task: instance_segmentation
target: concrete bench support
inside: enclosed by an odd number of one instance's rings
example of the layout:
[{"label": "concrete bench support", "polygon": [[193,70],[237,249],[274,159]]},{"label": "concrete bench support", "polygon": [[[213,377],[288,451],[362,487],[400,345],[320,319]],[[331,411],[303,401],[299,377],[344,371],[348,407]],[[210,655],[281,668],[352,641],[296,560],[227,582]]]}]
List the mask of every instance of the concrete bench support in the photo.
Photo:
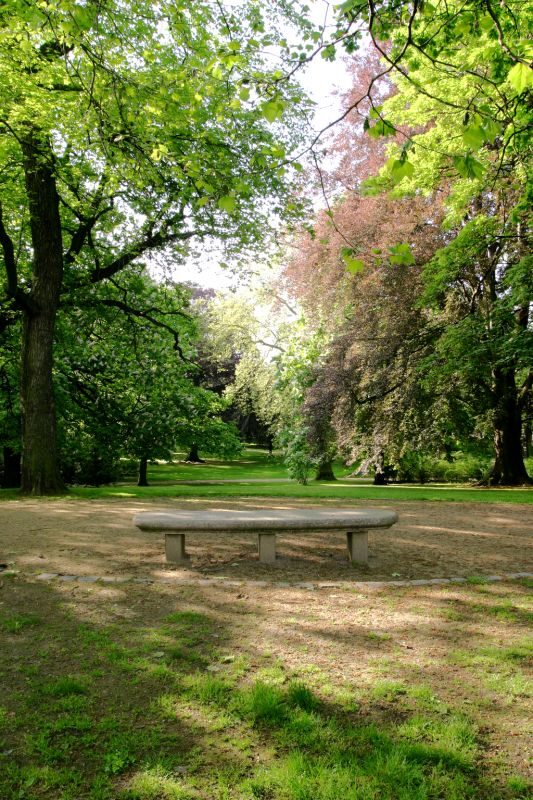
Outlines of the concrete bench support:
[{"label": "concrete bench support", "polygon": [[258,533],[258,546],[259,562],[274,563],[276,559],[276,533]]},{"label": "concrete bench support", "polygon": [[190,560],[185,548],[185,538],[186,534],[203,535],[223,539],[228,533],[253,534],[258,536],[259,561],[263,563],[274,563],[276,559],[276,535],[312,535],[320,533],[330,536],[346,533],[349,560],[359,564],[368,564],[368,529],[389,528],[398,520],[394,512],[375,509],[344,508],[332,509],[297,508],[296,509],[216,510],[145,512],[136,515],[133,523],[143,531],[165,534],[166,561],[176,564],[187,564]]},{"label": "concrete bench support", "polygon": [[358,531],[348,531],[346,535],[349,560],[356,563],[368,564],[368,530],[360,530]]},{"label": "concrete bench support", "polygon": [[165,546],[166,560],[171,563],[186,563],[190,562],[190,556],[186,553],[185,546],[185,533],[165,533]]}]

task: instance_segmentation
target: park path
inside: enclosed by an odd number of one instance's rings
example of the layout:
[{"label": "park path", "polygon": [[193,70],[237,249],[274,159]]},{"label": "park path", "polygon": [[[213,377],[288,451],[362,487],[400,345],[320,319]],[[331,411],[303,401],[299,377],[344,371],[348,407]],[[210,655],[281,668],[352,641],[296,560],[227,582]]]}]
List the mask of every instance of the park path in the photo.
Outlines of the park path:
[{"label": "park path", "polygon": [[[527,505],[396,501],[393,507],[399,514],[399,523],[387,531],[371,531],[369,535],[370,564],[368,568],[348,564],[343,538],[325,534],[279,537],[279,559],[274,566],[257,562],[256,536],[230,533],[222,538],[189,535],[187,543],[193,561],[188,568],[173,568],[165,563],[162,536],[142,533],[133,526],[132,518],[137,511],[176,508],[196,509],[205,508],[216,509],[265,507],[278,508],[319,505],[293,499],[251,498],[220,499],[192,498],[141,500],[117,498],[91,501],[73,499],[42,501],[25,500],[7,501],[0,506],[0,562],[29,574],[47,573],[86,576],[129,576],[133,578],[156,579],[170,577],[183,580],[213,578],[291,583],[310,582],[410,581],[533,572],[531,544],[533,528],[533,506]],[[365,501],[365,507],[392,507],[379,502]],[[339,504],[337,500],[324,500],[320,505]]]}]

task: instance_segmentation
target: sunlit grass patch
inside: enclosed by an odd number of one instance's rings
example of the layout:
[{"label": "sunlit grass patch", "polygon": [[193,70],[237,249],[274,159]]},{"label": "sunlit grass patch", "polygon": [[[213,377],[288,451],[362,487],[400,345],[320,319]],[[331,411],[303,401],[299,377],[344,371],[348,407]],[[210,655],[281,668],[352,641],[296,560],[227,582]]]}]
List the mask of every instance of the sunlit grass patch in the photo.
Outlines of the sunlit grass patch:
[{"label": "sunlit grass patch", "polygon": [[89,680],[86,676],[80,677],[66,675],[58,678],[47,683],[42,684],[40,690],[42,694],[58,698],[64,698],[73,695],[84,695],[88,693],[89,689]]},{"label": "sunlit grass patch", "polygon": [[519,698],[528,698],[533,696],[533,683],[524,673],[521,668],[531,656],[533,647],[528,642],[508,647],[488,646],[481,647],[474,650],[454,650],[449,657],[451,661],[469,668],[475,670],[476,680],[484,686],[510,703]]},{"label": "sunlit grass patch", "polygon": [[283,665],[277,662],[270,665],[259,668],[256,673],[256,679],[269,684],[280,685],[284,684],[287,680],[287,674]]},{"label": "sunlit grass patch", "polygon": [[414,700],[414,704],[418,708],[430,711],[435,711],[441,713],[447,713],[447,707],[435,693],[431,687],[425,684],[411,684],[407,689],[407,695]]},{"label": "sunlit grass patch", "polygon": [[384,700],[389,702],[395,700],[400,696],[406,694],[407,689],[404,683],[395,681],[384,680],[382,681],[377,681],[371,689],[371,696],[377,700]]},{"label": "sunlit grass patch", "polygon": [[121,792],[120,796],[121,800],[198,800],[198,794],[187,789],[183,784],[183,779],[172,774],[161,767],[157,766],[137,771],[130,780],[126,789]]},{"label": "sunlit grass patch", "polygon": [[533,787],[532,783],[523,777],[518,775],[512,775],[507,780],[507,786],[512,795],[513,798],[517,798],[517,800],[530,800],[533,793]]},{"label": "sunlit grass patch", "polygon": [[176,611],[169,614],[165,618],[165,622],[175,623],[181,626],[188,627],[203,628],[210,627],[210,621],[209,617],[202,613],[191,611]]},{"label": "sunlit grass patch", "polygon": [[221,677],[208,673],[197,673],[184,677],[183,684],[184,690],[187,696],[205,703],[211,703],[215,705],[224,705],[229,702],[234,684],[230,680],[227,676]]},{"label": "sunlit grass patch", "polygon": [[284,721],[287,715],[286,694],[277,686],[259,681],[248,688],[242,690],[240,694],[234,698],[233,705],[236,711],[251,718],[256,723],[265,723],[277,725]]},{"label": "sunlit grass patch", "polygon": [[463,715],[452,714],[435,718],[427,715],[416,714],[398,726],[397,733],[401,739],[433,746],[437,748],[439,756],[462,768],[471,769],[474,765],[474,761],[477,751],[477,731],[471,722]]},{"label": "sunlit grass patch", "polygon": [[255,798],[289,798],[293,800],[390,800],[425,800],[438,797],[457,800],[473,797],[475,790],[461,765],[439,748],[400,743],[368,726],[355,732],[341,730],[327,742],[318,754],[296,750],[276,760],[273,764],[261,768],[244,783],[249,793],[243,796]]},{"label": "sunlit grass patch", "polygon": [[0,626],[9,633],[16,634],[20,633],[27,628],[34,627],[42,624],[42,621],[40,617],[34,614],[15,614],[8,617],[6,617],[0,620]]},{"label": "sunlit grass patch", "polygon": [[491,646],[480,648],[479,652],[481,656],[497,661],[510,662],[519,664],[528,660],[533,659],[533,640],[522,640],[510,646]]}]

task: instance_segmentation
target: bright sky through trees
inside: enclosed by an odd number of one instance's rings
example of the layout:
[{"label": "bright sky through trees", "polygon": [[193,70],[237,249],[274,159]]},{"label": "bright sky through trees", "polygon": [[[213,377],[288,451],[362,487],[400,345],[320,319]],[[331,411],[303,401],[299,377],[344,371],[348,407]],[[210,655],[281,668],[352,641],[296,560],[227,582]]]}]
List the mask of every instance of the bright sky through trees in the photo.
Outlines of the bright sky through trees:
[{"label": "bright sky through trees", "polygon": [[[340,58],[334,61],[327,61],[318,55],[305,67],[300,70],[299,81],[316,105],[313,128],[318,133],[339,116],[342,108],[342,94],[350,89],[352,80],[344,59]],[[179,280],[185,280],[216,289],[227,289],[237,286],[242,280],[242,275],[236,274],[220,265],[223,258],[221,251],[215,247],[211,252],[205,248],[201,259],[190,259],[186,266],[186,272],[182,269],[176,277]],[[333,5],[323,0],[315,0],[311,5],[313,22],[317,25],[331,25],[333,17]],[[164,278],[164,265],[153,262],[149,269],[156,278]]]}]

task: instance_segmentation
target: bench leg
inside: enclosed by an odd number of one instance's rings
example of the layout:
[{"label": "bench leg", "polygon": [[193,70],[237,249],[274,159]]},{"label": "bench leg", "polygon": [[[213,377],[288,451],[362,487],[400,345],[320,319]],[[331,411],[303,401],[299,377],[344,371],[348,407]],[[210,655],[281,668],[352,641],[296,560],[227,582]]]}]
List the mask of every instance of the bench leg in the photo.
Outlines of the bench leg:
[{"label": "bench leg", "polygon": [[190,556],[186,553],[185,546],[185,534],[176,533],[168,534],[165,534],[165,549],[167,562],[176,563],[188,563],[190,560]]},{"label": "bench leg", "polygon": [[347,532],[347,543],[349,558],[352,562],[364,564],[368,564],[368,531],[364,530],[362,531],[358,531],[352,532]]},{"label": "bench leg", "polygon": [[258,542],[259,558],[260,562],[273,563],[276,559],[276,534],[269,533],[265,534],[260,533],[258,536]]}]

